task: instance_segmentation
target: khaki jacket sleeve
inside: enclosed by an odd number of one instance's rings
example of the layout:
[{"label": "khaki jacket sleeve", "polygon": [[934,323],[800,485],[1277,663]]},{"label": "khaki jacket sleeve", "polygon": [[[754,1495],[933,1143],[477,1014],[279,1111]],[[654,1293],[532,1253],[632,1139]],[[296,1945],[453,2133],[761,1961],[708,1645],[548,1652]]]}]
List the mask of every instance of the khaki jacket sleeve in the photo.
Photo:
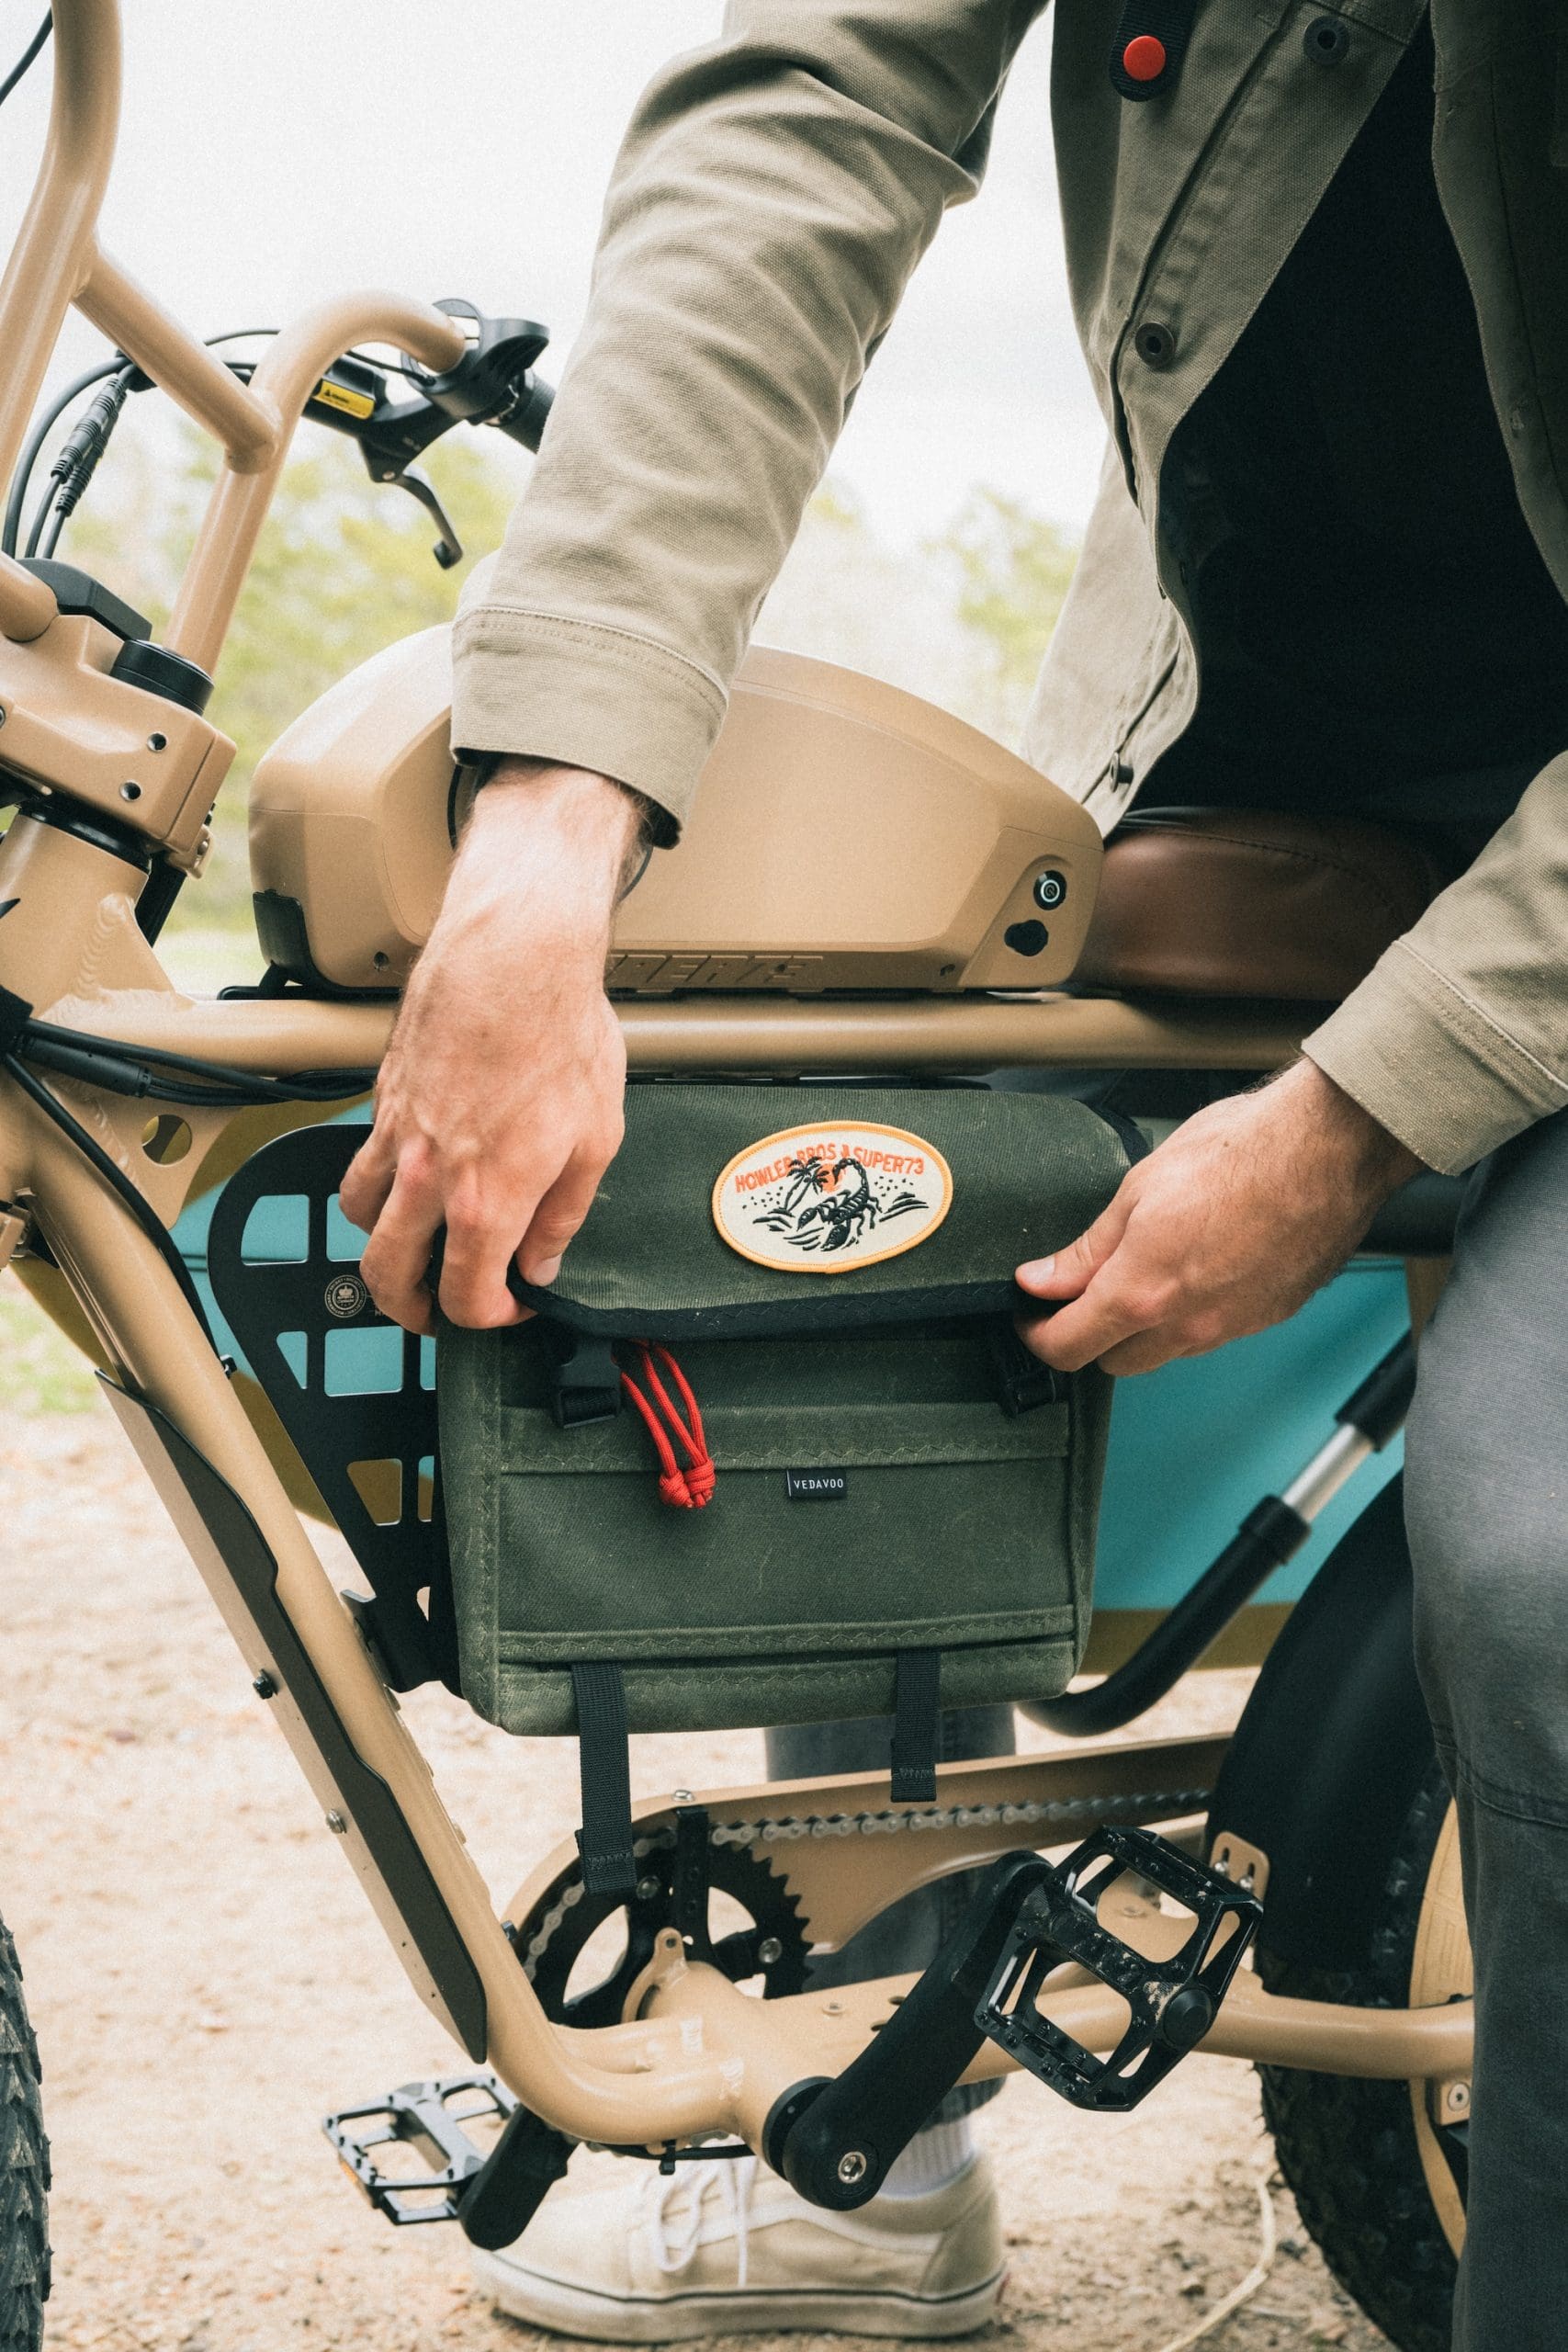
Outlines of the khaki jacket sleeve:
[{"label": "khaki jacket sleeve", "polygon": [[534,473],[494,569],[460,612],[455,635],[454,743],[463,752],[542,756],[606,774],[642,792],[665,813],[671,840],[689,803],[758,607],[787,553],[870,355],[946,207],[976,191],[998,89],[1018,43],[1044,0],[732,0],[720,40],[671,64],[646,93],[627,134],[610,189],[588,315],[558,397]]},{"label": "khaki jacket sleeve", "polygon": [[1567,752],[1546,767],[1477,861],[1386,954],[1344,1005],[1304,1042],[1306,1055],[1420,1158],[1442,1172],[1456,1173],[1540,1118],[1568,1105],[1568,758]]}]

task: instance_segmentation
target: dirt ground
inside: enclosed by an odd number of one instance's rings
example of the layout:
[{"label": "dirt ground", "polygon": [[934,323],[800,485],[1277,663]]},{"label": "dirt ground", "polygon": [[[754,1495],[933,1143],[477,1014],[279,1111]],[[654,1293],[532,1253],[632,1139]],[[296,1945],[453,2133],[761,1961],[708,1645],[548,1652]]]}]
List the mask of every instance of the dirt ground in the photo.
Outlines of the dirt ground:
[{"label": "dirt ground", "polygon": [[[6,1634],[0,1686],[0,1906],[17,1937],[42,2052],[55,2162],[56,2288],[49,2344],[65,2352],[292,2352],[310,2345],[367,2352],[516,2352],[528,2337],[472,2292],[459,2240],[446,2229],[393,2233],[343,2180],[317,2128],[320,2115],[409,2078],[454,2069],[457,2056],[410,1991],[186,1559],[111,1419],[11,1289],[0,1295],[0,1557]],[[1000,2173],[1013,2262],[1001,2320],[979,2342],[1038,2352],[1166,2352],[1244,2278],[1259,2253],[1258,2187],[1271,2170],[1253,2073],[1236,2062],[1196,2060],[1134,2117],[1111,2122],[1077,2116],[1028,2081],[1013,2085],[980,2120]],[[440,1693],[405,1702],[499,1901],[573,1819],[573,1759],[562,1744],[508,1741]],[[1279,2256],[1252,2301],[1202,2340],[1226,2352],[1335,2344],[1359,2352],[1385,2344],[1332,2285],[1282,2188],[1273,2188]],[[645,1790],[737,1781],[757,1770],[761,1743],[735,1734],[708,1741],[639,1741],[634,1769]],[[1168,1703],[1163,1729],[1197,1731],[1231,1719],[1246,1678],[1226,1674]],[[565,2189],[602,2177],[615,2159],[579,2157]]]}]

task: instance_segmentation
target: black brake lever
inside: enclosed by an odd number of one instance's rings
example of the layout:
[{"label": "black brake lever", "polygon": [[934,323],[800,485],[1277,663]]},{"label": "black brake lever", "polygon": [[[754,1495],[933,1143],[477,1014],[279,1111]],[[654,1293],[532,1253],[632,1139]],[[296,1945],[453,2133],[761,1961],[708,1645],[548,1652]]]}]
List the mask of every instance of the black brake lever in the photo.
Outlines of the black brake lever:
[{"label": "black brake lever", "polygon": [[456,423],[493,425],[535,449],[553,397],[548,388],[533,377],[531,367],[548,344],[548,332],[537,322],[512,318],[488,319],[468,301],[450,297],[435,305],[450,316],[473,322],[474,334],[463,356],[450,369],[435,374],[410,366],[409,376],[419,390],[414,398],[394,401],[380,397],[371,413],[353,428],[372,481],[405,490],[432,516],[441,536],[432,552],[444,570],[462,560],[462,546],[429,480],[412,469],[423,452]]},{"label": "black brake lever", "polygon": [[432,549],[435,560],[442,569],[451,569],[463,560],[463,547],[434,486],[426,476],[410,468],[396,473],[374,477],[406,492],[429,514],[440,535]]}]

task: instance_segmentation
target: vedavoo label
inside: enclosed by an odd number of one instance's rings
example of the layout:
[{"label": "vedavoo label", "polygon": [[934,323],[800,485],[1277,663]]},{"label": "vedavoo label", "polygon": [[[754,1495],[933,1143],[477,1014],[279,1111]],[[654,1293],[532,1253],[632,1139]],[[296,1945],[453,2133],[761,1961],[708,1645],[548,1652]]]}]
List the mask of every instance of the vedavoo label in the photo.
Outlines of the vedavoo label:
[{"label": "vedavoo label", "polygon": [[809,1273],[829,1273],[865,1267],[915,1248],[939,1227],[951,1206],[953,1182],[946,1160],[930,1143],[901,1129],[859,1123],[797,1127],[765,1137],[733,1158],[717,1179],[712,1199],[714,1220],[726,1243],[753,1262]]}]

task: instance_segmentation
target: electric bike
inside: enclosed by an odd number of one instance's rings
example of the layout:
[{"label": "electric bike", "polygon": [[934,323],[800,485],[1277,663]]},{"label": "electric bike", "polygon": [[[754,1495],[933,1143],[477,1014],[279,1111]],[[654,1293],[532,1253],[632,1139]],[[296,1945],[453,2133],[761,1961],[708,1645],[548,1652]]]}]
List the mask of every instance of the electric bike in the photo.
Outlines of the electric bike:
[{"label": "electric bike", "polygon": [[[433,920],[473,780],[450,756],[446,632],[394,645],[308,710],[257,767],[250,808],[261,977],[212,1001],[182,995],[159,963],[159,931],[209,853],[211,812],[234,748],[207,715],[213,669],[296,425],[305,417],[356,438],[374,479],[412,491],[456,546],[418,458],[459,423],[536,447],[548,407],[542,327],[375,291],[322,304],[241,361],[197,341],[118,266],[97,237],[120,94],[118,0],[56,0],[49,146],[0,290],[0,477],[13,481],[0,569],[0,1257],[89,1356],[400,1962],[458,2049],[459,2069],[331,2118],[329,2136],[374,2206],[396,2225],[446,2221],[480,2246],[511,2244],[581,2143],[660,2164],[752,2150],[824,2207],[859,2205],[951,2085],[1023,2072],[1084,2108],[1125,2110],[1202,2052],[1255,2060],[1281,2165],[1333,2268],[1404,2352],[1438,2352],[1462,2233],[1472,2018],[1454,1825],[1415,1679],[1396,1456],[1417,1340],[1451,1241],[1452,1186],[1420,1179],[1382,1214],[1357,1262],[1281,1332],[1126,1386],[1117,1400],[1088,1683],[1033,1710],[1070,1742],[1051,1753],[941,1767],[934,1802],[896,1800],[885,1773],[673,1794],[637,1807],[632,1891],[594,1892],[574,1843],[536,1858],[499,1915],[396,1705],[395,1692],[451,1675],[431,1351],[377,1314],[336,1199],[406,976]],[[1278,1069],[1444,880],[1412,840],[1368,826],[1137,810],[1107,846],[1081,808],[998,744],[908,695],[801,655],[750,655],[682,845],[655,858],[618,913],[608,972],[635,1084],[694,1074],[748,1083],[832,1074],[1080,1092],[1158,1134],[1201,1102]],[[55,551],[130,394],[155,385],[207,429],[222,462],[163,638],[109,587]],[[12,1944],[0,1936],[0,2346],[36,2346],[49,2277],[38,2065]],[[915,1885],[976,1873],[964,1928],[926,1972],[812,1994],[807,1965]],[[110,343],[24,537],[36,461],[61,406],[31,424],[61,325],[73,305]],[[1263,1660],[1230,1736],[1154,1740],[1126,1730],[1191,1668]],[[357,1555],[369,1594],[334,1592],[303,1521],[328,1513]],[[583,1953],[617,1919],[621,1957],[584,1982]],[[716,1894],[745,1925],[712,1927]]]}]

